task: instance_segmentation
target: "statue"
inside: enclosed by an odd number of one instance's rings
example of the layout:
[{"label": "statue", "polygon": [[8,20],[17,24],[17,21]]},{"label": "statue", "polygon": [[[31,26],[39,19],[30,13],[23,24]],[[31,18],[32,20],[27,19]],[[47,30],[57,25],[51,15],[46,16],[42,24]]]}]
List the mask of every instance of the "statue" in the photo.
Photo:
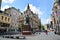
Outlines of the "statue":
[{"label": "statue", "polygon": [[26,19],[26,23],[29,24],[29,16],[27,14]]}]

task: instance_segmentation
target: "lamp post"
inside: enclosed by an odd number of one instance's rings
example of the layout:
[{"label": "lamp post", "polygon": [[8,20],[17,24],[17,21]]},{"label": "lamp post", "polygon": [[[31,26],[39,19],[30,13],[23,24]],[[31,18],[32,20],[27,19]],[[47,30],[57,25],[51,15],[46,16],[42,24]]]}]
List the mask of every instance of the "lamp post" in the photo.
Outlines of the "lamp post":
[{"label": "lamp post", "polygon": [[0,9],[1,11],[1,6],[2,0],[0,0]]}]

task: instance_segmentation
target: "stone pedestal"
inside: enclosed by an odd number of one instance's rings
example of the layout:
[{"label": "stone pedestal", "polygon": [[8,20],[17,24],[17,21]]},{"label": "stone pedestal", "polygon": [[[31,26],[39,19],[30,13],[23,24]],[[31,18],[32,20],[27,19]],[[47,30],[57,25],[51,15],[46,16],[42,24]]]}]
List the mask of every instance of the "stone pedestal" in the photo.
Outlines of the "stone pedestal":
[{"label": "stone pedestal", "polygon": [[31,34],[31,29],[30,25],[24,25],[22,33],[24,35],[31,35],[32,33]]}]

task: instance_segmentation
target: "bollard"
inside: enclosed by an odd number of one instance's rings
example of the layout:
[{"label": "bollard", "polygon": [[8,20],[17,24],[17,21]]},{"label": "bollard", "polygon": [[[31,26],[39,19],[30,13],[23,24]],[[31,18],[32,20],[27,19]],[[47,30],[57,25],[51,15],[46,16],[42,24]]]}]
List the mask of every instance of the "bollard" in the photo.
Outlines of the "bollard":
[{"label": "bollard", "polygon": [[39,32],[39,34],[40,34],[40,33]]},{"label": "bollard", "polygon": [[5,36],[5,38],[9,38],[9,36]]},{"label": "bollard", "polygon": [[3,38],[5,37],[3,36],[2,36]]},{"label": "bollard", "polygon": [[25,35],[24,38],[22,39],[25,39]]},{"label": "bollard", "polygon": [[13,38],[13,36],[9,37],[12,38]]},{"label": "bollard", "polygon": [[16,39],[19,39],[19,36],[16,36]]}]

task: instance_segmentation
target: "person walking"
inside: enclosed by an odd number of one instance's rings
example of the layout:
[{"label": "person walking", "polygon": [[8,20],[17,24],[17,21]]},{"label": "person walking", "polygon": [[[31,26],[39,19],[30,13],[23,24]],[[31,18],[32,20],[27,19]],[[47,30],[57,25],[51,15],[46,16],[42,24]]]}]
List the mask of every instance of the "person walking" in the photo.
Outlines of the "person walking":
[{"label": "person walking", "polygon": [[46,35],[48,35],[48,31],[46,29]]}]

